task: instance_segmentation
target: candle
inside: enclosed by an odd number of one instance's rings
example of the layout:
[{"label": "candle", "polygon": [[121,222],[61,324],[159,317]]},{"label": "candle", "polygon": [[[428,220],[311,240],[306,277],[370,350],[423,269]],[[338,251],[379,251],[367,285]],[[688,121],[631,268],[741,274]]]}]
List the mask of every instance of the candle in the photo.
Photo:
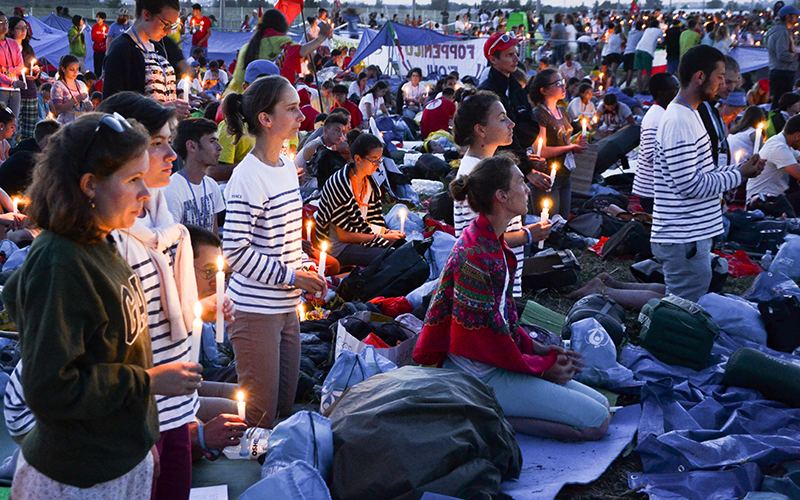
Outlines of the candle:
[{"label": "candle", "polygon": [[184,87],[183,90],[183,100],[187,101],[188,103],[189,99],[189,92],[191,81],[191,80],[188,76],[183,78]]},{"label": "candle", "polygon": [[13,213],[19,213],[18,207],[20,199],[18,198],[20,197],[14,197],[13,200]]},{"label": "candle", "polygon": [[[544,199],[543,204],[543,209],[541,213],[541,221],[544,225],[549,223],[549,215],[550,199]],[[538,243],[538,248],[543,250],[544,244],[544,240],[540,240]]]},{"label": "candle", "polygon": [[558,166],[557,163],[553,163],[551,167],[550,178],[551,184],[555,182],[556,175]]},{"label": "candle", "polygon": [[586,138],[587,134],[587,123],[588,121],[586,117],[585,116],[581,118],[582,128],[582,137],[585,138]]},{"label": "candle", "polygon": [[34,72],[34,68],[36,61],[36,60],[34,57],[31,61],[31,65],[30,72],[32,76]]},{"label": "candle", "polygon": [[404,232],[404,226],[406,218],[407,212],[406,210],[402,210],[399,212],[400,222],[400,233]]},{"label": "candle", "polygon": [[743,151],[741,150],[740,150],[735,153],[735,164],[739,164],[743,155]]},{"label": "candle", "polygon": [[52,112],[49,112],[47,116],[47,119],[50,120],[55,120],[55,117]]},{"label": "candle", "polygon": [[202,305],[198,300],[194,307],[195,318],[192,325],[191,350],[191,361],[199,364],[201,344],[201,339],[203,324],[201,317],[202,313]]},{"label": "candle", "polygon": [[762,131],[765,126],[765,122],[760,122],[757,127],[755,134],[755,138],[753,150],[753,155],[757,155],[761,145],[761,139]]},{"label": "candle", "polygon": [[538,140],[537,151],[537,157],[541,158],[541,153],[543,145],[544,140],[545,139],[541,138]]},{"label": "candle", "polygon": [[225,290],[224,259],[222,254],[219,254],[217,261],[218,272],[216,274],[216,289],[217,297],[216,320],[216,343],[222,343],[224,339],[224,314],[223,310]]},{"label": "candle", "polygon": [[313,221],[309,220],[306,224],[307,241],[311,243],[312,233]]},{"label": "candle", "polygon": [[325,279],[325,269],[327,256],[326,253],[328,247],[327,242],[321,242],[321,250],[320,254],[318,270],[318,274],[320,278]]},{"label": "candle", "polygon": [[304,308],[302,304],[301,304],[297,306],[297,310],[299,318],[299,321],[302,322],[306,321],[306,314]]},{"label": "candle", "polygon": [[244,400],[244,392],[240,390],[237,393],[237,412],[239,417],[243,420],[245,420],[246,410],[246,404]]},{"label": "candle", "polygon": [[27,80],[25,76],[25,75],[27,68],[23,67],[22,70],[22,78],[24,85],[24,89],[27,90]]}]

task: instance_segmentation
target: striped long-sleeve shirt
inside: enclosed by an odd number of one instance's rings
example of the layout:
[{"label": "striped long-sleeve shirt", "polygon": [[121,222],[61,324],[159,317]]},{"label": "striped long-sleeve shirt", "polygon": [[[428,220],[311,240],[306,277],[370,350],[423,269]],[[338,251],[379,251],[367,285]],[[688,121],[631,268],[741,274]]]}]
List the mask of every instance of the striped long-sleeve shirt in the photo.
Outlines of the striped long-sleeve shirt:
[{"label": "striped long-sleeve shirt", "polygon": [[696,110],[674,101],[667,107],[656,134],[656,143],[654,161],[654,185],[655,197],[651,243],[687,243],[713,237],[723,232],[720,197],[722,193],[739,185],[742,181],[742,177],[736,166],[718,167],[714,164],[709,137]]},{"label": "striped long-sleeve shirt", "polygon": [[[355,197],[349,175],[352,171],[352,165],[348,165],[333,174],[326,182],[322,192],[319,208],[315,215],[317,238],[321,240],[327,240],[336,226],[347,232],[366,234],[377,234],[377,229],[385,227],[380,199],[380,189],[373,181],[371,177],[367,177],[369,195],[366,202],[366,216],[359,207]],[[390,244],[388,240],[379,237],[374,240],[362,244],[368,247],[384,247]],[[335,247],[331,249],[331,255],[336,256],[341,249]]]},{"label": "striped long-sleeve shirt", "polygon": [[665,112],[664,108],[657,104],[654,104],[645,115],[641,125],[640,143],[636,169],[632,191],[636,195],[650,198],[654,197],[654,187],[653,170],[656,133],[659,127],[659,123]]},{"label": "striped long-sleeve shirt", "polygon": [[22,436],[30,432],[33,428],[35,424],[35,419],[32,413],[26,404],[20,377],[22,366],[21,360],[11,374],[10,379],[5,389],[4,402],[4,416],[9,434],[14,437]]},{"label": "striped long-sleeve shirt", "polygon": [[302,202],[296,170],[293,162],[285,156],[280,157],[281,165],[276,167],[264,164],[251,153],[238,165],[226,186],[225,195],[227,209],[223,242],[223,250],[228,264],[233,271],[228,291],[237,309],[246,312],[266,314],[278,314],[292,312],[299,303],[300,289],[290,285],[294,280],[296,270],[300,270],[305,262],[302,247]]},{"label": "striped long-sleeve shirt", "polygon": [[[464,231],[478,218],[478,214],[472,210],[467,201],[454,201],[454,218],[456,237],[459,238]],[[521,282],[522,274],[522,262],[524,258],[524,245],[510,248],[514,253],[518,263],[515,271],[512,296],[516,298],[522,297],[522,286]],[[480,159],[470,156],[464,156],[461,161],[456,177],[469,174],[478,163]],[[509,223],[507,227],[506,232],[518,231],[522,229],[522,221],[521,217],[514,217]]]}]

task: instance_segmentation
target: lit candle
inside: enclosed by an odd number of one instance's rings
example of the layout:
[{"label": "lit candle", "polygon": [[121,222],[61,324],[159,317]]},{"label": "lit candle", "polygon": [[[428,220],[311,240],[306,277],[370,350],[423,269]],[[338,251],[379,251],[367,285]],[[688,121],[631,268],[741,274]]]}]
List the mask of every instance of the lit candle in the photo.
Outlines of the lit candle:
[{"label": "lit candle", "polygon": [[18,207],[20,199],[18,198],[20,197],[14,197],[13,200],[13,213],[19,213]]},{"label": "lit candle", "polygon": [[32,76],[34,72],[34,68],[36,61],[36,60],[34,57],[31,61],[31,65],[30,72]]},{"label": "lit candle", "polygon": [[[549,223],[549,215],[550,199],[544,199],[543,204],[543,209],[541,213],[541,221],[544,225]],[[544,240],[540,240],[538,243],[538,248],[543,250],[544,244]]]},{"label": "lit candle", "polygon": [[538,140],[537,151],[537,157],[541,158],[541,153],[544,141],[543,137]]},{"label": "lit candle", "polygon": [[243,420],[245,420],[246,410],[246,404],[244,400],[244,392],[240,390],[237,393],[237,412],[239,417]]},{"label": "lit candle", "polygon": [[215,98],[217,99],[215,100],[220,100],[220,96],[221,97],[219,93],[217,93]]},{"label": "lit candle", "polygon": [[312,233],[311,233],[313,225],[313,221],[309,220],[306,224],[307,242],[311,242]]},{"label": "lit candle", "polygon": [[225,290],[224,260],[223,255],[219,254],[217,261],[218,272],[216,274],[216,289],[217,297],[216,320],[216,343],[222,343],[224,339],[224,314],[223,310]]},{"label": "lit candle", "polygon": [[586,117],[585,116],[581,118],[582,128],[582,137],[585,138],[586,138],[587,134],[587,123],[588,121]]},{"label": "lit candle", "polygon": [[558,166],[557,163],[553,163],[551,167],[550,178],[551,184],[555,182],[556,175]]},{"label": "lit candle", "polygon": [[402,210],[399,212],[400,222],[400,233],[404,232],[404,226],[407,214],[407,210]]},{"label": "lit candle", "polygon": [[764,122],[760,122],[757,127],[755,134],[755,138],[753,150],[753,155],[758,154],[761,144],[761,138],[762,132],[765,126]]},{"label": "lit candle", "polygon": [[297,306],[297,310],[299,318],[299,321],[302,322],[306,321],[306,314],[304,308],[302,304],[301,304]]},{"label": "lit candle", "polygon": [[322,242],[320,246],[321,248],[318,270],[318,274],[320,278],[325,279],[325,269],[327,256],[326,254],[328,246],[327,242]]},{"label": "lit candle", "polygon": [[47,119],[50,120],[55,120],[55,117],[52,112],[49,112],[47,116]]},{"label": "lit candle", "polygon": [[194,307],[195,318],[192,325],[191,350],[191,361],[199,364],[201,344],[201,339],[203,324],[201,317],[202,313],[202,305],[198,300]]},{"label": "lit candle", "polygon": [[27,80],[25,76],[25,75],[27,68],[23,67],[22,70],[22,78],[24,85],[24,89],[27,90]]},{"label": "lit candle", "polygon": [[189,92],[191,81],[191,80],[188,76],[183,78],[184,87],[183,90],[183,100],[187,101],[188,103],[189,99]]},{"label": "lit candle", "polygon": [[739,164],[743,155],[743,151],[741,150],[740,150],[735,153],[735,164]]}]

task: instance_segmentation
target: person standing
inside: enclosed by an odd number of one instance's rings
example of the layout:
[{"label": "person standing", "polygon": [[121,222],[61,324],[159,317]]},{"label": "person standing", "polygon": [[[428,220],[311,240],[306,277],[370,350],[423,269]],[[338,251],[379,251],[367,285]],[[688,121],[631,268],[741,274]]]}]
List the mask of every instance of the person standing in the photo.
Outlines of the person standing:
[{"label": "person standing", "polygon": [[720,195],[742,183],[743,179],[757,176],[763,168],[764,162],[756,155],[747,161],[738,165],[719,167],[715,164],[710,140],[697,109],[703,102],[714,99],[725,80],[725,56],[715,48],[700,44],[688,50],[679,64],[680,91],[677,98],[669,104],[661,120],[655,139],[654,172],[654,207],[651,246],[654,255],[662,264],[668,293],[696,302],[708,289],[712,275],[709,255],[714,237],[723,233]]},{"label": "person standing", "polygon": [[643,35],[645,27],[644,21],[632,21],[632,28],[627,36],[627,40],[625,49],[623,53],[623,67],[625,71],[625,83],[626,87],[630,87],[632,82],[635,71],[635,53],[637,49],[637,46]]},{"label": "person standing", "polygon": [[19,115],[21,103],[20,89],[24,88],[24,83],[19,79],[24,66],[21,47],[11,36],[7,36],[9,31],[9,19],[0,11],[0,104],[11,109],[15,117]]},{"label": "person standing", "polygon": [[35,125],[38,121],[38,95],[36,81],[40,74],[40,67],[34,63],[36,54],[30,44],[31,35],[28,24],[22,17],[9,17],[9,34],[21,47],[24,68],[30,68],[25,74],[26,85],[20,91],[20,105],[19,114],[17,115],[20,135],[20,140],[25,140],[33,137]]},{"label": "person standing", "polygon": [[634,59],[634,69],[640,73],[637,76],[637,83],[639,92],[643,92],[647,88],[652,71],[653,63],[657,44],[663,36],[658,19],[652,18],[649,23],[636,47]]},{"label": "person standing", "polygon": [[786,5],[779,10],[778,14],[780,21],[775,23],[766,34],[769,59],[769,72],[770,94],[772,101],[772,111],[776,110],[781,96],[787,92],[791,92],[798,66],[798,57],[794,41],[793,31],[800,15],[800,10],[791,5]]},{"label": "person standing", "polygon": [[549,39],[551,47],[553,51],[552,56],[554,64],[560,64],[563,62],[567,47],[567,33],[566,28],[562,22],[563,21],[563,17],[561,13],[555,13],[554,22]]},{"label": "person standing", "polygon": [[105,24],[106,14],[102,11],[97,13],[96,18],[96,24],[92,27],[91,36],[93,42],[94,60],[94,65],[95,73],[99,78],[102,74],[103,68],[103,63],[106,51],[106,37],[110,28]]},{"label": "person standing", "polygon": [[57,116],[57,121],[62,124],[67,124],[73,121],[80,115],[93,109],[92,103],[89,97],[87,88],[84,82],[77,79],[79,72],[79,61],[75,55],[63,55],[59,63],[58,79],[53,85],[51,92],[51,107]]},{"label": "person standing", "polygon": [[681,50],[680,51],[681,25],[681,21],[677,18],[669,29],[668,28],[665,34],[665,41],[667,56],[667,72],[673,74],[677,72],[679,63]]},{"label": "person standing", "polygon": [[127,31],[130,26],[128,20],[128,10],[123,8],[116,11],[117,17],[116,22],[109,26],[109,29],[106,38],[106,46],[109,47],[114,39],[126,31]]},{"label": "person standing", "polygon": [[[697,30],[697,19],[693,17],[688,20],[687,29],[681,33],[679,40],[679,59],[692,47],[699,44],[701,40],[700,35]],[[675,72],[677,72],[677,68],[676,66]]]},{"label": "person standing", "polygon": [[725,56],[725,83],[719,90],[713,99],[701,103],[697,110],[707,131],[711,145],[714,162],[720,166],[728,166],[733,160],[727,138],[727,125],[723,120],[716,105],[719,100],[726,100],[739,84],[740,80],[740,68],[737,61],[732,56]]},{"label": "person standing", "polygon": [[192,7],[193,13],[190,19],[190,26],[192,33],[192,40],[191,44],[193,53],[196,48],[203,48],[203,55],[207,55],[208,39],[210,39],[212,22],[209,18],[202,15],[202,5],[195,3]]},{"label": "person standing", "polygon": [[302,290],[315,294],[325,294],[326,285],[316,272],[302,269],[309,261],[302,251],[302,204],[297,173],[293,162],[281,152],[284,141],[295,138],[304,118],[297,93],[288,80],[278,75],[256,79],[242,94],[228,93],[222,104],[229,131],[237,142],[246,132],[255,136],[255,145],[252,151],[234,170],[226,186],[225,197],[229,209],[226,214],[223,250],[228,264],[233,272],[228,293],[236,306],[236,318],[228,332],[236,358],[239,384],[248,395],[246,420],[250,426],[272,427],[278,415],[288,416],[295,398],[300,366],[300,326],[296,310]]},{"label": "person standing", "polygon": [[69,54],[75,56],[78,60],[81,73],[85,71],[86,42],[84,36],[85,25],[82,17],[76,14],[72,19],[73,26],[70,29],[67,34],[69,41]]}]

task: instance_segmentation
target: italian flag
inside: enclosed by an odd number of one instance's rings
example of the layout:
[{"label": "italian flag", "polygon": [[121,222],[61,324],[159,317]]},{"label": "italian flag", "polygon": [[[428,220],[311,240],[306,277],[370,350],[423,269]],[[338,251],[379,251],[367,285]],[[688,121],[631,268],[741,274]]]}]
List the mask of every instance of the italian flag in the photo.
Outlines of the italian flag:
[{"label": "italian flag", "polygon": [[390,36],[391,36],[393,43],[397,48],[401,58],[403,65],[407,71],[410,69],[407,64],[403,52],[402,47],[399,40],[393,27],[393,22],[390,21],[385,24],[388,26]]}]

